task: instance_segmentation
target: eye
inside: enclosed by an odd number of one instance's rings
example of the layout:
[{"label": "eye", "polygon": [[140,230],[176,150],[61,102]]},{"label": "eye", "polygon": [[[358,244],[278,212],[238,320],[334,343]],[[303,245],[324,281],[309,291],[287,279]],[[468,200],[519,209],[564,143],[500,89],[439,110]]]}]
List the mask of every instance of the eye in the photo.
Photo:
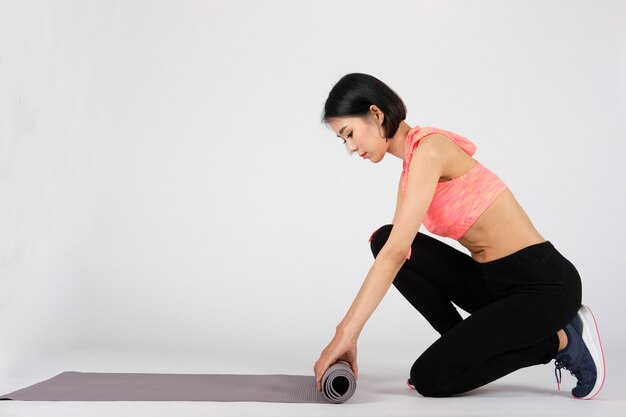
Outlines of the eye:
[{"label": "eye", "polygon": [[[352,138],[352,132],[348,134],[347,137]],[[344,145],[346,142],[346,140],[342,138],[343,142]]]}]

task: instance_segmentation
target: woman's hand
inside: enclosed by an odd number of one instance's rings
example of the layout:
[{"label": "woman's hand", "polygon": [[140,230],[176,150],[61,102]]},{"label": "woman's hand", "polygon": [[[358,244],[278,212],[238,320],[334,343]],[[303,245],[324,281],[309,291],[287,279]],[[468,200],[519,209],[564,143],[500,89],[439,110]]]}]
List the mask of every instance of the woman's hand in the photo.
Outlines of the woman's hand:
[{"label": "woman's hand", "polygon": [[317,390],[321,392],[321,380],[324,374],[331,365],[340,360],[346,361],[351,367],[356,379],[358,379],[358,370],[356,358],[357,354],[356,340],[344,332],[337,329],[335,336],[325,349],[321,353],[320,357],[316,362],[314,366],[314,370],[317,386]]}]

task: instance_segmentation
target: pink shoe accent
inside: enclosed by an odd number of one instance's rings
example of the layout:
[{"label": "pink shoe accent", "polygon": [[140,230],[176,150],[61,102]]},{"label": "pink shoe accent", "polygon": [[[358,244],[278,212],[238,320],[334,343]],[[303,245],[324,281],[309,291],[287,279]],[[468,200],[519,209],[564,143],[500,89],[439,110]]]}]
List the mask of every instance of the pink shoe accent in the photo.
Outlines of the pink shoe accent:
[{"label": "pink shoe accent", "polygon": [[586,397],[579,398],[575,397],[573,398],[580,399],[590,400],[597,396],[601,390],[604,384],[606,375],[606,367],[602,344],[597,323],[595,316],[589,307],[585,305],[592,317],[594,321],[596,333],[600,344],[600,350],[602,358],[603,371],[602,382],[597,392],[592,396],[588,398]]},{"label": "pink shoe accent", "polygon": [[380,228],[377,229],[373,232],[368,240],[368,242],[371,242],[372,239],[375,234]]}]

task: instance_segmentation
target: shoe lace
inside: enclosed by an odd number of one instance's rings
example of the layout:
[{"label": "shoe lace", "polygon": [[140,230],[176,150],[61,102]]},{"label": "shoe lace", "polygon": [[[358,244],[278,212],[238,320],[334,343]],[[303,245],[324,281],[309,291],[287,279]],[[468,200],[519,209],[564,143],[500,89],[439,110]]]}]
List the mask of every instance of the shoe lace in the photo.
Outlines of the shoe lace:
[{"label": "shoe lace", "polygon": [[[561,378],[562,380],[561,369],[563,368],[567,369],[568,365],[566,361],[556,360],[555,361],[555,375],[557,383],[558,390],[560,393]],[[573,371],[568,369],[571,375],[575,376],[578,381],[580,374],[580,370]]]},{"label": "shoe lace", "polygon": [[560,388],[562,376],[561,373],[561,369],[565,367],[567,365],[563,362],[558,360],[555,360],[555,375],[557,383],[558,390],[560,393]]}]

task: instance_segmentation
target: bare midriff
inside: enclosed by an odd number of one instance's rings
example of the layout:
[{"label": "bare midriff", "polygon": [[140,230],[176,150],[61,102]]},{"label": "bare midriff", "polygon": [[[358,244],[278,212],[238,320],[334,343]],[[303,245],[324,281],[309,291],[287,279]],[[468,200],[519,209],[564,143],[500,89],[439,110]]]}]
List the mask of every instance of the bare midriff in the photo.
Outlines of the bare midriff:
[{"label": "bare midriff", "polygon": [[479,263],[495,260],[511,254],[528,246],[546,241],[535,228],[527,214],[518,203],[510,189],[506,189],[496,199],[479,217],[458,241],[462,245],[469,250],[473,259]]}]

